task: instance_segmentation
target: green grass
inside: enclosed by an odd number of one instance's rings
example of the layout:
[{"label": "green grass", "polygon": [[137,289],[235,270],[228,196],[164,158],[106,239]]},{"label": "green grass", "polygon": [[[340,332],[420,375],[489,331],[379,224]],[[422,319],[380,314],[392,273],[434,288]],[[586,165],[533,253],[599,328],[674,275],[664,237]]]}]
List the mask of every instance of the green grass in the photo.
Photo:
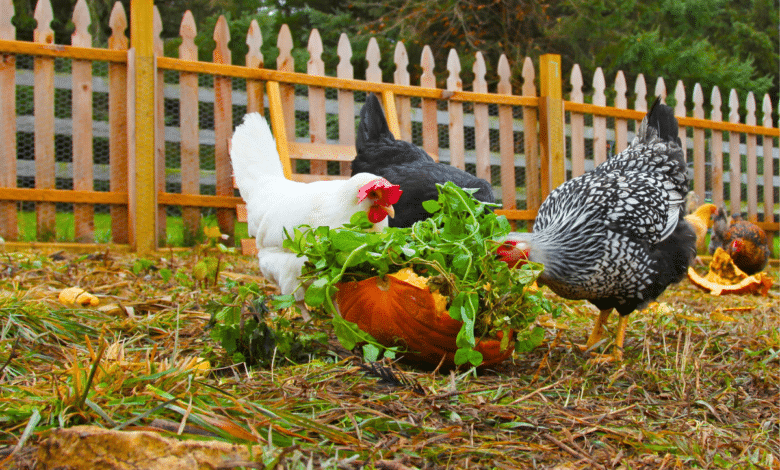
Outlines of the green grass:
[{"label": "green grass", "polygon": [[[19,241],[26,242],[75,242],[74,213],[56,212],[56,237],[38,237],[36,231],[36,212],[19,211],[18,218]],[[193,246],[193,236],[186,236],[184,224],[182,218],[177,216],[168,216],[165,245],[174,247]],[[94,243],[111,243],[111,219],[109,214],[96,213],[94,217]],[[236,240],[248,238],[247,223],[236,223],[234,235]],[[217,225],[216,216],[210,215],[202,219],[202,227]],[[194,242],[200,242],[203,238],[203,234],[197,234],[194,238]]]}]

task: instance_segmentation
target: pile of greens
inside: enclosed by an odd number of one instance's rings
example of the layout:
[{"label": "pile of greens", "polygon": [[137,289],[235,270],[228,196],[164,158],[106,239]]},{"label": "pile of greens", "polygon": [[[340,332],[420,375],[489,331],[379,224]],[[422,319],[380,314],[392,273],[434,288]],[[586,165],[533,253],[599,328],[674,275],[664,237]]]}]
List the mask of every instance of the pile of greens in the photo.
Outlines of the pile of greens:
[{"label": "pile of greens", "polygon": [[464,323],[456,339],[458,350],[455,356],[456,364],[481,364],[483,357],[474,347],[480,338],[494,337],[502,330],[504,341],[508,341],[510,328],[516,333],[516,351],[528,351],[542,342],[543,329],[531,326],[539,312],[552,310],[549,304],[539,293],[527,289],[541,273],[542,265],[528,263],[518,269],[511,269],[496,257],[496,249],[512,228],[505,217],[495,215],[490,209],[491,205],[476,200],[466,191],[449,182],[438,186],[439,199],[427,201],[423,205],[433,216],[408,228],[387,228],[378,233],[366,231],[372,226],[364,212],[356,213],[348,224],[338,228],[300,226],[285,237],[284,247],[309,259],[300,277],[308,285],[304,300],[310,307],[322,309],[332,317],[336,335],[344,347],[351,350],[357,343],[364,343],[364,354],[367,360],[376,360],[383,348],[385,356],[394,357],[396,348],[385,348],[354,324],[342,319],[332,302],[339,282],[356,281],[395,272],[407,267],[428,278],[431,291],[438,290],[449,297],[449,316]]}]

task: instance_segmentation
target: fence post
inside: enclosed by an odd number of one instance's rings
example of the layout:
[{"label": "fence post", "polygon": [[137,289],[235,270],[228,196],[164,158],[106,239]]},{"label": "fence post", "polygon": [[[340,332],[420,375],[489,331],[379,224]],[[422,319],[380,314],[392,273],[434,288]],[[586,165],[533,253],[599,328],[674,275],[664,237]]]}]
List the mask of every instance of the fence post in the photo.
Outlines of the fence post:
[{"label": "fence post", "polygon": [[565,180],[564,119],[562,92],[561,55],[553,54],[540,55],[540,99],[539,103],[540,113],[540,141],[542,153],[541,181],[543,199],[553,189],[562,184]]},{"label": "fence post", "polygon": [[129,220],[132,249],[141,254],[156,249],[156,201],[155,164],[155,124],[154,120],[155,104],[155,67],[153,27],[153,0],[131,0],[131,44],[135,61],[133,73],[134,89],[131,90],[134,110],[129,139],[133,145],[134,151],[131,156],[129,176],[130,180]]}]

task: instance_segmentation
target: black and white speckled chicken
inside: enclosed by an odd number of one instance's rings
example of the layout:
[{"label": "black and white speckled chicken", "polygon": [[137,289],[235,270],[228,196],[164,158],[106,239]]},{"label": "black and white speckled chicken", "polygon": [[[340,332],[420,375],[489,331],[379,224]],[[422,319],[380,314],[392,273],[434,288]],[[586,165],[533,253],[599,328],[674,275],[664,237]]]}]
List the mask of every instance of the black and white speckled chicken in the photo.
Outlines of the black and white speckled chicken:
[{"label": "black and white speckled chicken", "polygon": [[585,346],[591,350],[601,339],[603,325],[615,308],[620,314],[614,356],[602,356],[602,360],[622,360],[622,350],[628,314],[647,305],[661,294],[669,285],[682,279],[696,254],[696,238],[693,229],[685,219],[684,202],[688,187],[686,167],[678,135],[678,125],[672,109],[657,100],[643,121],[631,145],[590,172],[568,181],[554,190],[542,204],[535,221],[533,233],[511,233],[498,254],[512,266],[526,259],[545,265],[540,281],[560,296],[570,299],[587,299],[602,311]]}]

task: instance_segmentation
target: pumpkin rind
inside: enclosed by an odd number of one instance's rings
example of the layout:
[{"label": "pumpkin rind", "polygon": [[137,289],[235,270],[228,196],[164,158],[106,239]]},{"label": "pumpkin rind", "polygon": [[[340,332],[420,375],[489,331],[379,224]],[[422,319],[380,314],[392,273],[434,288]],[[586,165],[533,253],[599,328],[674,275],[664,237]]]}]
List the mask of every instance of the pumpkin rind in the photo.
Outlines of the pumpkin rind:
[{"label": "pumpkin rind", "polygon": [[[380,343],[386,346],[401,345],[410,351],[405,358],[437,366],[444,356],[444,366],[454,367],[454,355],[457,350],[456,339],[462,323],[452,319],[446,310],[437,310],[434,297],[427,287],[422,288],[389,275],[383,278],[373,277],[362,281],[339,283],[335,302],[343,318],[358,325],[364,331],[370,334]],[[502,351],[500,338],[479,341],[475,349],[483,354],[482,367],[500,362],[511,356],[514,348],[512,341],[506,349]]]}]

